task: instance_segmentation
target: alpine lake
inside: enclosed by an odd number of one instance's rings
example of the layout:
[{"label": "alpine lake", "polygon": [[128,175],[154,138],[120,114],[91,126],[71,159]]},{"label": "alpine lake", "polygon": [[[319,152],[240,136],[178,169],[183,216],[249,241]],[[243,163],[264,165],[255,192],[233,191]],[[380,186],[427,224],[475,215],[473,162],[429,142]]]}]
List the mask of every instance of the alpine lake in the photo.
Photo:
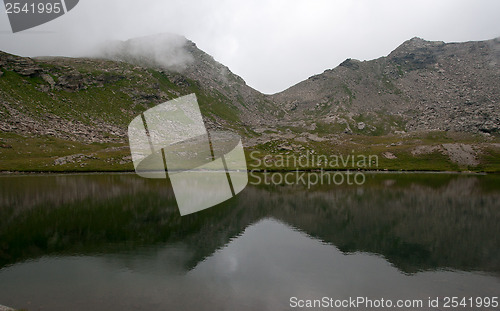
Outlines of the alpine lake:
[{"label": "alpine lake", "polygon": [[[372,305],[389,300],[395,305],[399,299],[408,305],[399,307],[392,304],[393,310],[497,310],[494,297],[500,296],[500,175],[436,173],[367,173],[363,185],[317,184],[313,185],[269,183],[266,176],[251,175],[248,186],[239,194],[225,202],[200,212],[181,217],[169,180],[144,179],[132,173],[96,174],[13,174],[0,176],[0,304],[23,310],[297,310],[383,310]],[[341,303],[364,298],[365,303],[352,307]],[[466,304],[452,307],[451,297]]]}]

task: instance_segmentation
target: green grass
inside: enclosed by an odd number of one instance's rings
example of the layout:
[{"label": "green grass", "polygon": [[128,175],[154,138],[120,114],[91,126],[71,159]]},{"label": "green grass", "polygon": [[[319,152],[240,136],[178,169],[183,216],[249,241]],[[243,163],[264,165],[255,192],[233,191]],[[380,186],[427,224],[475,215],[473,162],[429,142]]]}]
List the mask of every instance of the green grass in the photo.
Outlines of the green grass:
[{"label": "green grass", "polygon": [[[326,134],[333,133],[342,133],[347,127],[345,123],[340,123],[338,122],[332,123],[316,122],[316,129],[312,132],[314,132],[321,136]],[[295,131],[300,133],[304,130],[299,128],[295,130]]]},{"label": "green grass", "polygon": [[481,163],[475,169],[487,172],[500,172],[500,152],[499,148],[495,149],[491,148],[486,148],[482,150],[483,152],[481,156],[480,157],[480,161]]},{"label": "green grass", "polygon": [[[128,149],[106,151],[107,148],[124,146],[123,144],[101,143],[86,144],[77,142],[64,140],[49,136],[33,137],[24,137],[16,134],[8,133],[0,133],[0,143],[8,146],[11,148],[0,148],[0,171],[56,171],[60,172],[67,171],[129,171],[134,169],[131,163],[123,164],[119,163],[122,159],[130,154]],[[81,162],[71,163],[64,165],[54,165],[54,160],[58,158],[75,154],[83,154],[88,155],[95,154],[95,159],[85,160]]]},{"label": "green grass", "polygon": [[[231,101],[220,93],[215,91],[208,92],[200,87],[199,83],[185,78],[185,84],[178,85],[172,82],[166,74],[152,69],[146,70],[137,70],[132,66],[121,62],[117,68],[117,63],[104,61],[99,71],[92,67],[90,63],[69,63],[71,67],[77,70],[82,80],[92,81],[83,88],[77,91],[69,91],[65,89],[55,89],[48,92],[41,91],[42,87],[49,88],[49,84],[39,77],[34,78],[22,76],[14,72],[3,70],[4,74],[0,79],[0,97],[11,103],[23,103],[15,108],[36,118],[43,118],[44,114],[49,113],[77,120],[90,125],[95,120],[101,120],[118,125],[127,125],[134,115],[166,100],[192,93],[196,93],[201,108],[209,118],[226,121],[228,125],[234,124],[235,129],[240,122],[238,110]],[[66,71],[59,65],[40,62],[40,66],[51,70],[53,80],[58,81],[58,75]],[[134,101],[134,94],[151,95],[151,100],[144,99],[144,105],[137,105]],[[161,91],[167,98],[157,98]]]},{"label": "green grass", "polygon": [[[500,149],[491,147],[482,148],[479,158],[480,164],[474,167],[460,166],[450,160],[448,156],[438,151],[426,154],[416,155],[411,154],[414,148],[423,144],[433,146],[450,142],[449,134],[434,133],[423,136],[414,135],[409,137],[346,135],[341,137],[353,139],[340,144],[336,144],[329,142],[296,142],[272,141],[268,143],[245,149],[249,169],[288,170],[303,169],[307,170],[318,169],[357,169],[407,171],[464,171],[487,172],[500,172]],[[12,148],[0,148],[0,171],[32,171],[39,172],[46,171],[61,172],[68,171],[77,172],[100,171],[134,171],[131,163],[119,164],[130,154],[126,143],[96,143],[88,144],[54,138],[50,136],[26,137],[10,133],[0,133],[0,144]],[[350,163],[333,167],[327,165],[314,163],[308,166],[302,167],[286,166],[269,164],[257,166],[255,160],[250,157],[250,152],[255,151],[259,153],[257,157],[261,159],[267,156],[274,160],[288,156],[293,156],[297,158],[306,156],[308,150],[314,150],[315,158],[322,154],[330,160],[335,156],[339,157],[356,156],[356,160],[361,155],[378,157],[378,166],[359,167]],[[93,155],[93,158],[63,165],[54,165],[54,159],[75,154]],[[468,135],[462,137],[462,141],[453,140],[456,143],[481,143],[481,138]],[[282,144],[294,144],[299,151],[280,150]],[[395,155],[397,159],[387,159],[383,155],[386,151]],[[118,150],[110,149],[113,147],[123,147]]]}]

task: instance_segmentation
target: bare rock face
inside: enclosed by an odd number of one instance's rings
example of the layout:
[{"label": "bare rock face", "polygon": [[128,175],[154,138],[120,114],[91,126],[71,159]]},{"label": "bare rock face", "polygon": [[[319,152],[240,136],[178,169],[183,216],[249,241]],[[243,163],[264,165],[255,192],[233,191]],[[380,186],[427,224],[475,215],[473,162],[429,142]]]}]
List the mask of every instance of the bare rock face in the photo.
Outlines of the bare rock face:
[{"label": "bare rock face", "polygon": [[383,154],[381,155],[387,159],[397,159],[397,157],[392,153],[387,151],[388,152],[381,153]]},{"label": "bare rock face", "polygon": [[41,73],[42,69],[37,63],[30,58],[26,57],[21,57],[2,52],[0,50],[0,66],[6,70],[12,71],[17,73],[23,76],[37,76]]},{"label": "bare rock face", "polygon": [[471,145],[461,144],[443,144],[443,147],[447,155],[449,156],[450,160],[460,165],[469,166],[475,166],[479,164],[477,157],[477,153]]},{"label": "bare rock face", "polygon": [[415,148],[412,152],[412,156],[419,156],[436,152],[440,153],[447,156],[452,162],[457,164],[460,166],[476,166],[480,163],[477,157],[480,155],[481,151],[478,146],[474,146],[469,144],[453,143],[447,143],[449,144],[433,145],[422,145]]},{"label": "bare rock face", "polygon": [[53,78],[48,74],[42,74],[41,77],[44,81],[48,83],[50,87],[50,89],[53,89],[54,88],[56,84]]},{"label": "bare rock face", "polygon": [[77,154],[73,155],[56,158],[54,161],[54,165],[64,165],[69,163],[73,163],[77,162],[80,163],[85,160],[92,159],[96,159],[95,154],[88,155],[82,154]]}]

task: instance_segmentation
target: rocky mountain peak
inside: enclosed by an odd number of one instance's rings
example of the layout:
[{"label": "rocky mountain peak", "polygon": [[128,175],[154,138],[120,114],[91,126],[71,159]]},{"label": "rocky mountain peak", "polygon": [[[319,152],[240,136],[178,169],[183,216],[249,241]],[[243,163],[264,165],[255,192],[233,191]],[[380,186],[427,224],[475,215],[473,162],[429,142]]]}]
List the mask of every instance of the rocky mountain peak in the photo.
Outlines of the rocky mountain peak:
[{"label": "rocky mountain peak", "polygon": [[445,43],[441,41],[427,41],[418,37],[415,37],[406,41],[389,54],[387,57],[397,63],[415,65],[416,68],[424,68],[428,65],[435,63],[435,59],[437,54],[441,53]]},{"label": "rocky mountain peak", "polygon": [[[374,60],[361,62],[350,59],[345,60],[336,68],[314,76],[278,94],[274,95],[273,99],[284,107],[293,123],[299,120],[307,123],[306,116],[311,116],[308,123],[325,124],[333,128],[344,128],[347,133],[358,126],[361,133],[432,130],[467,132],[499,133],[500,129],[500,121],[498,81],[500,77],[500,44],[497,40],[457,43],[445,43],[441,41],[427,41],[421,38],[415,37],[403,43],[387,56]],[[398,122],[389,122],[383,121],[389,116]],[[359,127],[359,120],[362,120],[363,126]]]},{"label": "rocky mountain peak", "polygon": [[161,71],[177,80],[182,80],[185,85],[195,84],[214,97],[220,98],[224,97],[230,99],[228,105],[237,107],[238,111],[246,111],[242,116],[244,122],[254,123],[257,115],[261,115],[258,119],[265,119],[272,115],[270,103],[264,99],[264,95],[249,87],[242,78],[230,71],[228,67],[218,62],[210,55],[198,48],[196,44],[183,36],[167,33],[130,39],[126,41],[115,41],[105,43],[99,52],[94,56],[107,59],[124,62]]},{"label": "rocky mountain peak", "polygon": [[421,49],[437,47],[443,46],[445,43],[442,41],[428,41],[419,37],[414,37],[404,42],[398,47],[394,50],[396,51],[402,49],[408,51]]},{"label": "rocky mountain peak", "polygon": [[359,65],[361,62],[361,61],[354,59],[348,58],[340,64],[338,65],[340,66],[356,70],[357,69],[359,69]]}]

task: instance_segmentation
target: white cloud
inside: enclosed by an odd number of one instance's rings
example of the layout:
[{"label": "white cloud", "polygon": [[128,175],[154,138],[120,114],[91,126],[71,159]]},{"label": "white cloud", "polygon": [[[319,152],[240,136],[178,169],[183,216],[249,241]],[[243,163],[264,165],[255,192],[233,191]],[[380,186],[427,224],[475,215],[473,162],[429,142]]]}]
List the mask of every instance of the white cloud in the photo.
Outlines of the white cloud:
[{"label": "white cloud", "polygon": [[270,0],[243,1],[221,0],[172,1],[156,0],[141,1],[123,0],[81,0],[77,7],[64,16],[49,23],[23,33],[11,34],[6,15],[0,13],[0,50],[28,56],[43,55],[65,55],[74,56],[87,53],[104,40],[124,40],[134,37],[166,32],[177,33],[185,36],[246,80],[248,84],[265,93],[280,91],[312,75],[336,66],[346,58],[371,59],[386,55],[405,40],[418,36],[428,40],[461,41],[490,39],[500,35],[498,16],[500,1],[491,0],[475,1],[442,0],[438,1],[424,0],[417,1],[391,0],[374,1],[366,0],[341,1],[325,0]]}]

